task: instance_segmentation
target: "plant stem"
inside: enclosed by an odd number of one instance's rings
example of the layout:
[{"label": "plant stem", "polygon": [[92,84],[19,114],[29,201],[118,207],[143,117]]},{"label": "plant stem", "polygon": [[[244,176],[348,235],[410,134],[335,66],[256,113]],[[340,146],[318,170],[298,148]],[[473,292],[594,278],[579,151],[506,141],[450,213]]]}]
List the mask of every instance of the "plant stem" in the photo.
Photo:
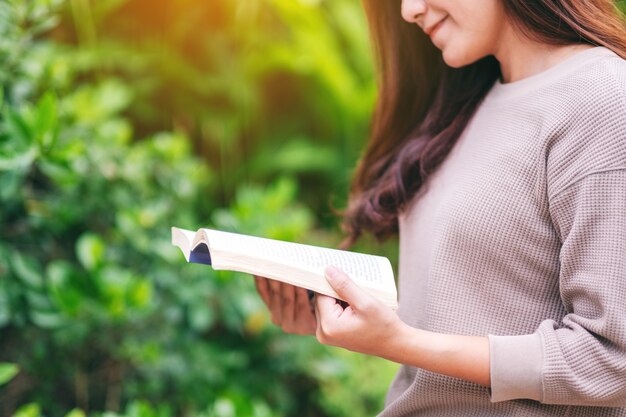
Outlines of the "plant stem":
[{"label": "plant stem", "polygon": [[78,39],[78,42],[80,46],[94,47],[97,41],[97,33],[96,29],[91,5],[89,0],[70,0],[70,4]]}]

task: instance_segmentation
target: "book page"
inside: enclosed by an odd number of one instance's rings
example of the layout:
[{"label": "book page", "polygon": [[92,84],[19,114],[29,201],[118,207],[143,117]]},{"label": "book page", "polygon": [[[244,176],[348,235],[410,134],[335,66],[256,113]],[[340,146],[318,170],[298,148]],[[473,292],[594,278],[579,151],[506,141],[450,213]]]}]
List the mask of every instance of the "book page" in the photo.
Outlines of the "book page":
[{"label": "book page", "polygon": [[391,266],[388,260],[383,257],[300,244],[218,231],[207,229],[202,229],[206,234],[209,241],[209,246],[233,253],[241,253],[261,259],[270,260],[289,265],[297,265],[322,274],[325,268],[330,265],[338,266],[354,280],[369,287],[383,289],[395,288]]}]

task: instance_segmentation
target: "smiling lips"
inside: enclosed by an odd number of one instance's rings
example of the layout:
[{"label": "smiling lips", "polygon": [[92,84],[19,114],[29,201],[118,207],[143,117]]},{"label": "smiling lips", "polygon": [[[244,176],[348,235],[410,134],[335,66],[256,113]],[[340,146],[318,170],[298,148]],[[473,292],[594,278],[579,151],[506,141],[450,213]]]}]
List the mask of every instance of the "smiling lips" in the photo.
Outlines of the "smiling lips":
[{"label": "smiling lips", "polygon": [[432,37],[437,30],[441,27],[442,23],[446,20],[448,16],[445,17],[435,24],[428,27],[424,28],[424,33],[431,37]]}]

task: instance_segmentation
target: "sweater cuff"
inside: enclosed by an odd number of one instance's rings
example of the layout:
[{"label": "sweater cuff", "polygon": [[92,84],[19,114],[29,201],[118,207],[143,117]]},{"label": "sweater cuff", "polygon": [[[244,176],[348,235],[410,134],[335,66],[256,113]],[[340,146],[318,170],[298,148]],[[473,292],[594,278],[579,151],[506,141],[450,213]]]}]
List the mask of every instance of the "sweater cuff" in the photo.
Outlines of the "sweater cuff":
[{"label": "sweater cuff", "polygon": [[490,398],[492,402],[497,402],[518,399],[530,399],[538,401],[542,401],[542,376],[543,354],[541,338],[538,334],[516,336],[497,336],[489,335],[491,391]]}]

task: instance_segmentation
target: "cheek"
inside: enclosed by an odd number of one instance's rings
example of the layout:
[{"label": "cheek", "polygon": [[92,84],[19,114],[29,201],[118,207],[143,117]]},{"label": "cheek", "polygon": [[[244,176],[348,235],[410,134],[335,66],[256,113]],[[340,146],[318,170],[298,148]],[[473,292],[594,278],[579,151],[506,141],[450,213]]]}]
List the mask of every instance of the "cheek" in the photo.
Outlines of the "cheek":
[{"label": "cheek", "polygon": [[456,68],[468,65],[473,63],[492,53],[491,48],[491,41],[489,36],[484,32],[468,29],[464,30],[452,27],[451,26],[450,35],[442,49],[443,58],[447,65]]}]

